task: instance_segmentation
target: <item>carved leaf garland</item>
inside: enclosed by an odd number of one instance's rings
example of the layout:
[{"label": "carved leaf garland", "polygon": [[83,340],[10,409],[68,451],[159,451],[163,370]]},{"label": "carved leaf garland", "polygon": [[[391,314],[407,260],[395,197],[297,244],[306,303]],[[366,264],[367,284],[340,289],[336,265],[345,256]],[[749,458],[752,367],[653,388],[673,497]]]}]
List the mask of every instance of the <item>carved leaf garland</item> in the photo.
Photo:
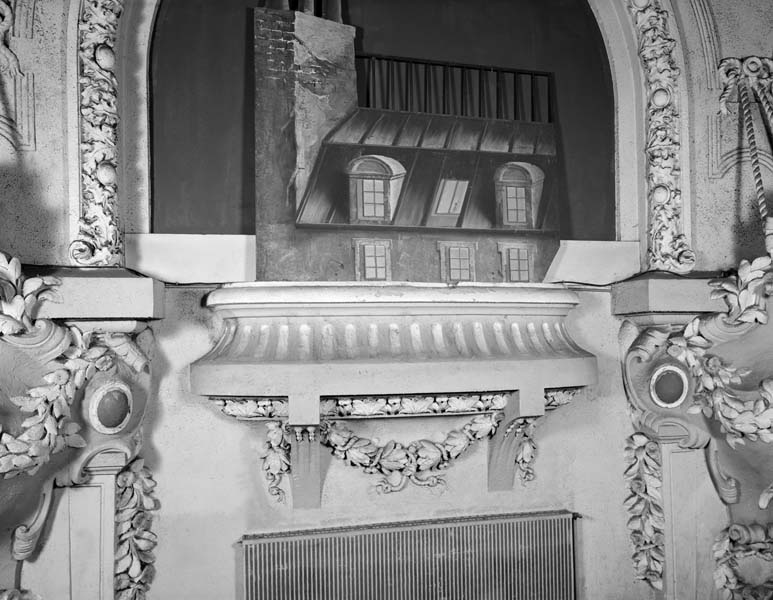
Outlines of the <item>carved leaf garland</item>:
[{"label": "carved leaf garland", "polygon": [[747,440],[769,442],[773,441],[773,380],[763,380],[760,385],[758,397],[743,399],[733,390],[733,385],[739,385],[750,370],[733,367],[709,352],[714,344],[702,334],[703,328],[717,318],[727,325],[734,326],[767,322],[766,301],[773,288],[772,258],[765,256],[752,261],[741,260],[737,273],[709,282],[714,288],[712,298],[722,298],[728,307],[726,313],[693,319],[683,330],[669,337],[667,343],[667,352],[687,367],[695,382],[693,404],[687,411],[694,414],[702,413],[708,418],[714,418],[719,422],[729,444],[733,447]]},{"label": "carved leaf garland", "polygon": [[[58,332],[66,344],[62,353],[48,364],[49,372],[45,375],[43,384],[29,389],[25,395],[11,398],[12,403],[28,417],[22,422],[20,434],[14,434],[0,427],[0,474],[7,479],[23,473],[34,475],[42,465],[49,461],[51,455],[60,452],[67,447],[80,448],[86,444],[79,434],[80,425],[71,420],[70,408],[78,391],[98,371],[109,372],[116,368],[116,354],[105,343],[103,335],[82,332],[76,327],[65,328],[48,320],[34,320],[40,301],[58,299],[58,293],[53,289],[59,282],[56,278],[46,277],[24,278],[18,258],[10,258],[0,251],[0,344],[4,337],[10,341],[32,335],[45,328]],[[138,356],[143,356],[128,336],[113,333],[113,343],[117,335],[123,345],[130,345]],[[147,358],[142,361],[135,361],[135,367],[143,368]]]},{"label": "carved leaf garland", "polygon": [[279,502],[284,501],[285,493],[280,486],[284,476],[290,472],[290,435],[282,421],[270,421],[265,424],[268,430],[263,456],[263,467],[269,484],[268,490],[271,495],[276,497]]},{"label": "carved leaf garland", "polygon": [[446,468],[475,442],[493,436],[502,418],[502,413],[494,413],[477,415],[460,429],[451,431],[441,443],[423,439],[405,445],[392,440],[381,446],[375,440],[359,437],[338,421],[327,421],[322,429],[322,443],[332,448],[334,455],[351,465],[363,468],[366,473],[379,473],[383,476],[377,486],[379,492],[388,493],[402,490],[408,482],[421,486],[434,487],[446,483],[438,473]]},{"label": "carved leaf garland", "polygon": [[142,458],[136,458],[120,472],[116,479],[116,540],[114,588],[116,600],[144,600],[155,575],[155,557],[153,552],[158,540],[156,534],[151,531],[153,512],[158,510],[158,503],[154,491],[156,484]]},{"label": "carved leaf garland", "polygon": [[769,600],[773,594],[773,583],[769,582],[761,585],[752,585],[739,579],[739,562],[750,561],[757,561],[773,562],[773,524],[764,525],[756,524],[748,525],[734,524],[720,532],[713,546],[713,553],[716,565],[713,575],[716,588],[721,591],[723,600]]},{"label": "carved leaf garland", "polygon": [[634,551],[632,556],[637,578],[645,581],[655,589],[662,590],[665,555],[665,543],[664,534],[665,520],[662,495],[662,474],[661,453],[659,444],[643,433],[637,431],[626,440],[625,457],[628,466],[624,474],[630,491],[625,501],[625,506],[630,516],[627,524]]}]

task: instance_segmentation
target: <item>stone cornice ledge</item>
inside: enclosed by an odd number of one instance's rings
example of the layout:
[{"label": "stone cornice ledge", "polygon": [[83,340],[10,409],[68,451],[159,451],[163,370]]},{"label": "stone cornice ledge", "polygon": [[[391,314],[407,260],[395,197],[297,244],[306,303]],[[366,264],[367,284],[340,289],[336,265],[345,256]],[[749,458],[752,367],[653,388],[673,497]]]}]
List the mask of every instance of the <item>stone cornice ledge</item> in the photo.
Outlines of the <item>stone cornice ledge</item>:
[{"label": "stone cornice ledge", "polygon": [[612,285],[612,311],[614,315],[625,318],[643,326],[678,324],[686,324],[697,314],[724,310],[724,305],[721,299],[714,299],[710,297],[711,288],[709,284],[711,277],[686,277],[660,272],[650,272]]}]

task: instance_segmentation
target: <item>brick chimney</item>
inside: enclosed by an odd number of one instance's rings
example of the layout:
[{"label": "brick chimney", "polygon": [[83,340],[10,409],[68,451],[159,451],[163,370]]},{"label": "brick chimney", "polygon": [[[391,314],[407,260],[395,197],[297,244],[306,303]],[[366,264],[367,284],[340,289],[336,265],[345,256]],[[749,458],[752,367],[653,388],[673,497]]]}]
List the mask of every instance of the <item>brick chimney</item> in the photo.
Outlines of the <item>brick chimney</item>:
[{"label": "brick chimney", "polygon": [[354,41],[355,29],[350,26],[317,17],[307,13],[258,7],[254,13],[255,91],[256,231],[258,238],[257,279],[276,278],[261,266],[274,261],[267,249],[287,244],[293,235],[296,212],[302,198],[322,141],[333,127],[357,107]]}]

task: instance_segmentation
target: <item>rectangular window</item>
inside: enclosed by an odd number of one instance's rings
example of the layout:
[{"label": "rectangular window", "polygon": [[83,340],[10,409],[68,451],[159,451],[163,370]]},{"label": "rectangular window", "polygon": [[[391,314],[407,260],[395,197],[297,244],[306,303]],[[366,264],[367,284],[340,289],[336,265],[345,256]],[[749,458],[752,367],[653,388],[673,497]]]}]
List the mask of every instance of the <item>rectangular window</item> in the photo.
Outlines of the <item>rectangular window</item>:
[{"label": "rectangular window", "polygon": [[510,223],[527,224],[527,190],[525,187],[509,185],[505,187],[506,222]]},{"label": "rectangular window", "polygon": [[529,251],[525,248],[510,248],[508,251],[508,261],[509,281],[514,282],[530,282],[529,256]]},{"label": "rectangular window", "polygon": [[385,189],[384,180],[378,179],[362,179],[362,217],[369,218],[384,218],[385,212]]},{"label": "rectangular window", "polygon": [[449,279],[452,281],[472,281],[471,271],[470,254],[470,249],[466,247],[452,247],[448,248]]},{"label": "rectangular window", "polygon": [[387,280],[387,248],[383,245],[369,244],[362,245],[364,273],[364,279],[369,280]]},{"label": "rectangular window", "polygon": [[461,212],[469,182],[464,180],[443,179],[438,189],[435,200],[434,207],[435,205],[434,213],[437,215],[459,215]]}]

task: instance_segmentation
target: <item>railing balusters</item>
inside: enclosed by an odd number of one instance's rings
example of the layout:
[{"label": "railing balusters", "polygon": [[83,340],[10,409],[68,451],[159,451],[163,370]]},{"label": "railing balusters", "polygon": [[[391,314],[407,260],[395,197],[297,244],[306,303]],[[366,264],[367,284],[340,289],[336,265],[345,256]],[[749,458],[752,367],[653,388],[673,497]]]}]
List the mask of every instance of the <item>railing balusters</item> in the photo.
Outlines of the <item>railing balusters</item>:
[{"label": "railing balusters", "polygon": [[449,72],[449,68],[446,64],[443,67],[443,74],[442,97],[442,107],[443,114],[449,114],[448,98]]},{"label": "railing balusters", "polygon": [[466,84],[467,80],[467,75],[468,71],[464,69],[460,69],[461,85],[461,94],[460,111],[462,116],[467,116],[466,113],[467,88]]},{"label": "railing balusters", "polygon": [[478,117],[483,119],[486,115],[484,111],[484,106],[485,96],[484,92],[485,88],[484,83],[484,73],[483,69],[478,69]]},{"label": "railing balusters", "polygon": [[430,64],[428,63],[424,63],[424,103],[423,112],[428,113],[430,112],[429,108],[430,96],[431,91]]},{"label": "railing balusters", "polygon": [[496,118],[499,119],[503,118],[502,113],[503,101],[502,78],[502,73],[498,71],[491,70],[495,73],[496,87],[496,99],[495,110]]},{"label": "railing balusters", "polygon": [[405,98],[406,96],[405,106],[404,110],[408,111],[412,111],[413,95],[413,62],[408,61],[406,64],[406,69]]},{"label": "railing balusters", "polygon": [[[425,61],[370,54],[358,54],[356,63],[358,71],[365,80],[364,107],[374,108],[488,118],[553,122],[555,115],[555,81],[552,73],[500,68],[435,61]],[[313,6],[313,0],[305,0],[304,7]],[[472,73],[477,71],[477,83]],[[434,81],[439,75],[443,82]],[[477,84],[477,108],[475,88]]]}]

